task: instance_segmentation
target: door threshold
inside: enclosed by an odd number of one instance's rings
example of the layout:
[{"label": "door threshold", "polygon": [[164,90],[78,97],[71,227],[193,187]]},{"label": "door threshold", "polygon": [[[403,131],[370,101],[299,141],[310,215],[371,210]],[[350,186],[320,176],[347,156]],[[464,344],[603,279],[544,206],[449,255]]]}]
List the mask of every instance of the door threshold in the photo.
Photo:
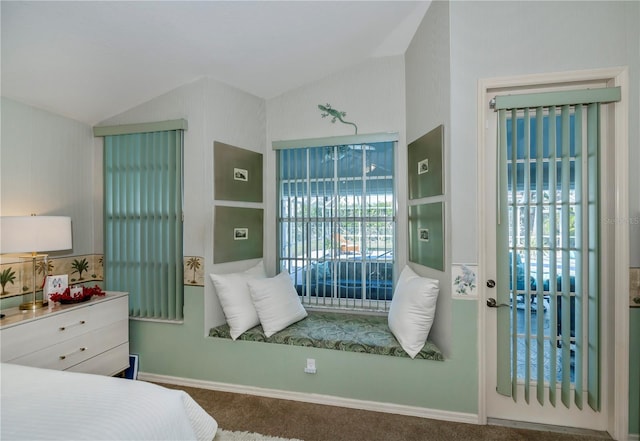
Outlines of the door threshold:
[{"label": "door threshold", "polygon": [[527,422],[493,418],[487,418],[487,424],[490,425],[503,426],[518,429],[534,430],[584,436],[588,436],[592,438],[597,438],[609,440],[613,440],[612,439],[608,432],[573,427],[569,427],[545,424]]}]

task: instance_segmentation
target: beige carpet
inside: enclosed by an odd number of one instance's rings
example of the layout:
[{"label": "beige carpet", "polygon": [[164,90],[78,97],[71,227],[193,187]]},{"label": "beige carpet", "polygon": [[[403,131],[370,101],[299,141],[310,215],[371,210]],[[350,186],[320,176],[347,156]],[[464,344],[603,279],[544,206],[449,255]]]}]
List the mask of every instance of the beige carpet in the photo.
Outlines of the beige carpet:
[{"label": "beige carpet", "polygon": [[330,406],[223,392],[188,387],[165,385],[166,387],[185,390],[209,413],[216,419],[220,428],[230,431],[246,431],[272,436],[310,441],[482,441],[599,441],[609,439],[606,434],[600,435],[591,433],[573,434],[528,430],[501,426],[465,424],[423,418],[366,411]]}]

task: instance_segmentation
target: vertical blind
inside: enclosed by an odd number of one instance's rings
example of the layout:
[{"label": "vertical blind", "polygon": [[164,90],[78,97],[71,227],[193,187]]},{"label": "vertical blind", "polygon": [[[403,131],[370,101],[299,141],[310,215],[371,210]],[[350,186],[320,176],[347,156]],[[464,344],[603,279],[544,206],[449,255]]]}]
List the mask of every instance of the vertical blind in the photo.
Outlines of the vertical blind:
[{"label": "vertical blind", "polygon": [[278,207],[279,259],[280,267],[288,270],[303,302],[312,306],[385,310],[393,292],[393,276],[395,232],[395,205],[393,196],[394,142],[378,142],[302,148],[291,148],[278,150]]},{"label": "vertical blind", "polygon": [[600,335],[599,203],[600,108],[602,103],[619,101],[620,88],[599,89],[502,96],[495,97],[495,108],[498,113],[498,275],[498,287],[510,287],[498,290],[498,301],[511,307],[498,309],[498,392],[517,400],[520,389],[527,404],[534,393],[538,403],[556,405],[559,391],[561,403],[569,409],[572,401],[581,410],[586,392],[588,405],[595,410],[600,409],[599,356]]},{"label": "vertical blind", "polygon": [[130,316],[168,320],[179,320],[183,318],[183,278],[182,179],[182,156],[183,130],[162,131],[105,136],[104,151],[104,165],[105,285],[108,290],[129,291]]}]

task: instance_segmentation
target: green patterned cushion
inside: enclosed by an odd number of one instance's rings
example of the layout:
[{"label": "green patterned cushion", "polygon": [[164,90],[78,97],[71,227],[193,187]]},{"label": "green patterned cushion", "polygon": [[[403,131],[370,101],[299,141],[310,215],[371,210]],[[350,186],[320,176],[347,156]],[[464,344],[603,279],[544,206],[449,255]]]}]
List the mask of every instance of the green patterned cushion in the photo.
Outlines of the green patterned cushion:
[{"label": "green patterned cushion", "polygon": [[[308,317],[267,338],[260,325],[252,328],[241,335],[237,340],[253,341],[330,349],[355,352],[359,352],[404,357],[409,357],[407,353],[403,350],[389,329],[386,316],[380,316],[349,314],[330,312],[309,312]],[[444,361],[443,355],[433,342],[428,340],[423,349],[416,355],[415,359],[423,359]],[[230,338],[229,326],[226,324],[210,330],[209,337]]]}]

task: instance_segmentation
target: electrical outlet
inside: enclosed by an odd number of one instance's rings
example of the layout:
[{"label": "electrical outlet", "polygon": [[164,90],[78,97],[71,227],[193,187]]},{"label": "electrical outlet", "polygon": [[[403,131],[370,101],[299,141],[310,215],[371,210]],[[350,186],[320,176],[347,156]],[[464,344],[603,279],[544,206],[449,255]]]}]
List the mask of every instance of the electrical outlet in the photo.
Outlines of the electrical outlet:
[{"label": "electrical outlet", "polygon": [[304,370],[305,373],[312,374],[316,374],[317,370],[316,367],[316,363],[315,359],[308,358],[306,361],[306,366]]}]

